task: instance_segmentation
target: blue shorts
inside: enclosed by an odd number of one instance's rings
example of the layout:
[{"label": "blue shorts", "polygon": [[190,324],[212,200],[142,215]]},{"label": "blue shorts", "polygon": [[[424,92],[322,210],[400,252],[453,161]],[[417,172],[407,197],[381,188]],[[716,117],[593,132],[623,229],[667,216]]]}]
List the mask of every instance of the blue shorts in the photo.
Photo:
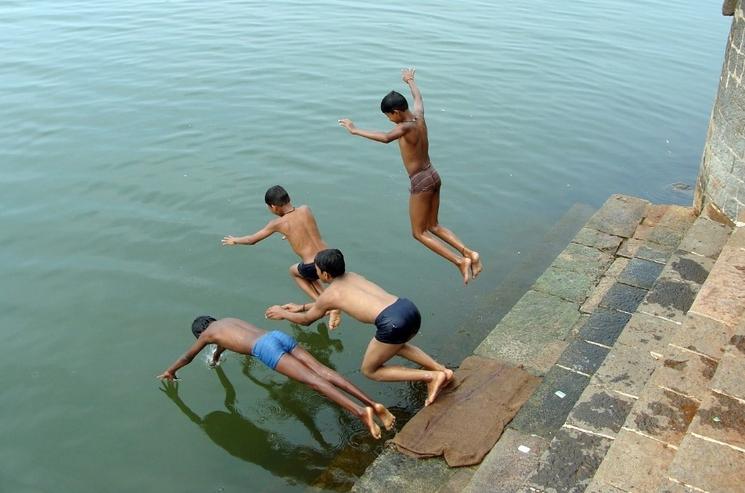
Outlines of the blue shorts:
[{"label": "blue shorts", "polygon": [[290,353],[298,344],[294,338],[280,331],[272,331],[260,337],[255,343],[252,350],[252,354],[258,359],[272,369],[275,369],[281,357],[286,353]]},{"label": "blue shorts", "polygon": [[377,329],[375,335],[375,339],[382,343],[393,344],[402,344],[408,342],[419,330],[421,323],[421,315],[417,308],[410,300],[404,298],[400,298],[384,309],[377,317],[374,322]]},{"label": "blue shorts", "polygon": [[314,281],[319,279],[315,266],[314,261],[309,263],[298,263],[297,267],[299,274],[305,279],[310,281]]}]

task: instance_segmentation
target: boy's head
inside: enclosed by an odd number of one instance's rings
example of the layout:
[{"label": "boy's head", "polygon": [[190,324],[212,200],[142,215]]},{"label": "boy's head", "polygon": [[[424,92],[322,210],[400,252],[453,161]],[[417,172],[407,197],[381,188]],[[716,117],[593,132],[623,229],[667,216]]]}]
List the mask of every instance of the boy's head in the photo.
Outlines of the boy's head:
[{"label": "boy's head", "polygon": [[272,212],[277,213],[278,210],[289,203],[290,199],[289,195],[285,189],[282,186],[276,185],[267,190],[265,194],[265,202]]},{"label": "boy's head", "polygon": [[191,329],[195,337],[199,338],[202,333],[213,322],[217,320],[211,316],[203,316],[198,317],[193,321]]},{"label": "boy's head", "polygon": [[382,99],[380,107],[382,112],[393,122],[397,123],[404,118],[403,114],[408,110],[408,103],[405,97],[401,94],[395,91],[391,91]]},{"label": "boy's head", "polygon": [[323,279],[325,274],[331,279],[341,276],[345,273],[345,263],[343,255],[339,249],[327,249],[318,252],[315,257],[314,260],[319,277]]}]

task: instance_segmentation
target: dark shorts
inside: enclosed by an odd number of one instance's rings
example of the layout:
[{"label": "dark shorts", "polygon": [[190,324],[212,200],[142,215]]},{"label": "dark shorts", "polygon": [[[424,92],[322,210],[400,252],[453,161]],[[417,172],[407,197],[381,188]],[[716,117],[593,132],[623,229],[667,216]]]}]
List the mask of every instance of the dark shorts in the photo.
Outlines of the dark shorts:
[{"label": "dark shorts", "polygon": [[375,339],[382,343],[393,344],[402,344],[412,339],[419,329],[421,324],[421,316],[417,308],[410,300],[404,298],[400,298],[384,309],[377,317],[374,322],[377,329],[375,335]]},{"label": "dark shorts", "polygon": [[281,357],[286,353],[290,353],[297,345],[297,341],[292,337],[280,331],[272,331],[260,337],[255,343],[252,350],[252,354],[270,368],[275,369]]},{"label": "dark shorts", "polygon": [[410,193],[413,194],[432,191],[439,191],[441,184],[440,176],[439,175],[432,165],[431,165],[426,168],[419,171],[410,176],[411,187],[410,188]]},{"label": "dark shorts", "polygon": [[305,279],[310,281],[314,281],[319,279],[315,266],[314,261],[309,263],[298,263],[297,267],[299,274]]}]

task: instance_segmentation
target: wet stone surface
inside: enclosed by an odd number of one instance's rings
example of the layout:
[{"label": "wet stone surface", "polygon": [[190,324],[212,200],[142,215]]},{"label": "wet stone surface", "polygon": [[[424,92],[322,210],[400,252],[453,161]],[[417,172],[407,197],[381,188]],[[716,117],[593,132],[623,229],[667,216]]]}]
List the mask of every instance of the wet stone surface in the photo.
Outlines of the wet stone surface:
[{"label": "wet stone surface", "polygon": [[591,480],[611,444],[612,440],[584,433],[574,430],[562,428],[552,441],[549,450],[541,460],[540,467],[534,476],[527,483],[546,492],[583,492]]},{"label": "wet stone surface", "polygon": [[645,391],[627,419],[626,427],[637,430],[648,436],[652,437],[669,444],[677,446],[682,440],[699,407],[698,401],[662,388],[652,388]]},{"label": "wet stone surface", "polygon": [[712,392],[701,406],[695,421],[691,427],[691,431],[700,435],[720,441],[740,448],[745,450],[745,403],[728,396]]},{"label": "wet stone surface", "polygon": [[639,305],[647,293],[647,290],[616,282],[608,291],[598,306],[610,309],[620,310],[629,313],[633,313]]},{"label": "wet stone surface", "polygon": [[675,248],[656,244],[635,238],[631,238],[624,241],[615,254],[621,257],[634,258],[640,258],[658,263],[665,264]]},{"label": "wet stone surface", "polygon": [[618,281],[629,285],[645,289],[650,289],[659,276],[664,267],[661,264],[637,258],[633,258],[624,270],[618,277]]},{"label": "wet stone surface", "polygon": [[586,340],[610,346],[614,344],[619,335],[624,328],[631,317],[630,314],[598,307],[591,315],[579,332],[579,337]]},{"label": "wet stone surface", "polygon": [[591,375],[600,367],[610,350],[606,348],[593,344],[588,343],[580,339],[576,339],[566,348],[557,362],[558,364],[576,371]]},{"label": "wet stone surface", "polygon": [[596,284],[597,276],[585,273],[569,271],[552,267],[549,267],[536,281],[533,286],[534,290],[556,296],[563,299],[578,303],[584,302]]},{"label": "wet stone surface", "polygon": [[597,385],[592,384],[587,387],[567,418],[567,424],[608,436],[615,436],[620,430],[635,402],[632,398],[607,390]]},{"label": "wet stone surface", "polygon": [[[589,378],[554,366],[545,376],[542,382],[531,397],[523,406],[513,420],[508,426],[513,429],[526,434],[534,434],[546,438],[551,438],[564,423],[567,416],[589,382]],[[557,396],[556,391],[562,393]]]},{"label": "wet stone surface", "polygon": [[608,268],[613,261],[613,255],[601,251],[591,247],[574,243],[570,243],[554,261],[552,267],[569,271],[585,274],[599,279]]},{"label": "wet stone surface", "polygon": [[705,282],[713,265],[713,261],[710,259],[702,259],[701,257],[683,256],[678,256],[677,260],[672,260],[671,265],[672,269],[679,274],[681,279],[701,285]]},{"label": "wet stone surface", "polygon": [[573,242],[592,247],[605,252],[615,253],[621,243],[622,238],[589,228],[582,228],[577,234],[573,240]]},{"label": "wet stone surface", "polygon": [[374,493],[382,491],[410,492],[435,491],[442,485],[448,482],[456,470],[449,468],[443,459],[413,459],[387,447],[352,488],[352,492],[363,493]]},{"label": "wet stone surface", "polygon": [[666,279],[660,278],[649,293],[647,297],[641,305],[640,311],[651,315],[663,317],[667,319],[682,322],[695,299],[697,291],[697,285],[683,281],[671,279]]},{"label": "wet stone surface", "polygon": [[638,198],[619,195],[612,195],[605,203],[590,219],[586,226],[590,228],[610,234],[627,238],[632,236],[637,226],[644,216],[648,202]]},{"label": "wet stone surface", "polygon": [[662,364],[655,372],[649,383],[670,389],[676,392],[701,400],[708,394],[709,384],[717,369],[717,361],[704,356],[671,348],[669,354],[662,360]]}]

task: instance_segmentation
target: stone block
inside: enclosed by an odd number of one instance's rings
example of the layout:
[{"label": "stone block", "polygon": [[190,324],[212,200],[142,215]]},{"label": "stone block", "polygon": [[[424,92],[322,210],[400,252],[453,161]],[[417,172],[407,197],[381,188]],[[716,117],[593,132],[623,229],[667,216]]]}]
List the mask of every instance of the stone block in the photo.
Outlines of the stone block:
[{"label": "stone block", "polygon": [[646,387],[626,420],[625,428],[637,431],[645,435],[673,446],[679,445],[686,433],[699,407],[699,401],[694,399],[654,385],[650,385]]},{"label": "stone block", "polygon": [[706,355],[714,359],[719,360],[723,354],[727,343],[732,335],[732,330],[721,322],[693,313],[689,313],[681,327],[676,332],[670,340],[670,344]]},{"label": "stone block", "polygon": [[715,260],[707,257],[703,257],[699,255],[677,251],[670,260],[669,267],[665,273],[667,277],[675,276],[679,279],[701,285],[706,281],[715,262]]},{"label": "stone block", "polygon": [[631,315],[623,312],[598,307],[590,316],[579,331],[579,337],[585,340],[603,344],[609,347],[613,345],[631,317]]},{"label": "stone block", "polygon": [[646,207],[644,218],[641,223],[643,225],[647,227],[655,227],[659,222],[665,214],[670,207],[669,205],[659,204],[650,204]]},{"label": "stone block", "polygon": [[614,254],[621,243],[622,238],[585,227],[580,230],[572,241],[579,244],[591,247],[609,253]]},{"label": "stone block", "polygon": [[602,435],[613,437],[619,432],[635,402],[633,398],[608,390],[601,386],[591,383],[582,394],[567,418],[566,424],[570,425]]},{"label": "stone block", "polygon": [[622,430],[610,448],[604,460],[598,469],[592,484],[599,483],[610,484],[624,491],[632,492],[654,492],[657,487],[665,484],[667,480],[667,469],[674,459],[675,453],[674,449],[654,440],[626,430]]},{"label": "stone block", "polygon": [[598,279],[604,274],[613,261],[614,256],[591,247],[574,243],[570,243],[557,257],[552,264],[552,267],[593,276]]},{"label": "stone block", "polygon": [[563,427],[552,441],[548,451],[543,455],[538,471],[528,481],[528,485],[549,493],[567,492],[578,493],[583,492],[588,486],[613,440]]},{"label": "stone block", "polygon": [[647,295],[639,307],[639,311],[646,314],[667,319],[682,324],[688,311],[694,302],[697,293],[699,289],[699,285],[674,278],[661,276]]},{"label": "stone block", "polygon": [[598,384],[607,389],[633,396],[639,396],[652,374],[660,363],[655,359],[645,345],[636,346],[623,344],[619,341],[606,357],[603,363],[594,374],[592,382]]},{"label": "stone block", "polygon": [[[513,493],[519,490],[525,483],[528,477],[537,469],[540,458],[548,448],[549,441],[543,438],[524,434],[514,430],[507,428],[494,447],[484,459],[468,485],[463,489],[464,493],[481,493],[487,491],[495,493]],[[518,447],[526,447],[530,450],[525,452],[521,451]]]},{"label": "stone block", "polygon": [[676,205],[670,205],[658,222],[656,226],[683,233],[689,229],[696,219],[696,215],[692,207],[688,207]]},{"label": "stone block", "polygon": [[685,232],[659,225],[653,228],[644,228],[640,230],[638,229],[634,236],[635,238],[666,247],[676,248],[682,239]]},{"label": "stone block", "polygon": [[623,331],[617,340],[617,345],[623,345],[634,348],[647,354],[654,353],[660,355],[664,353],[669,340],[677,331],[679,326],[673,322],[641,313],[635,313],[631,318]]},{"label": "stone block", "polygon": [[632,286],[649,290],[662,272],[664,265],[639,258],[632,258],[624,270],[618,277],[619,282]]},{"label": "stone block", "polygon": [[690,427],[690,431],[698,435],[731,445],[738,448],[745,453],[745,402],[712,391],[701,405],[697,415]]},{"label": "stone block", "polygon": [[745,368],[745,348],[738,349],[734,346],[729,346],[720,361],[715,374],[710,383],[710,388],[718,392],[741,399],[745,400]]},{"label": "stone block", "polygon": [[598,305],[604,308],[622,311],[629,313],[633,313],[644,298],[648,291],[643,289],[616,282],[608,291]]},{"label": "stone block", "polygon": [[536,333],[532,334],[522,333],[515,337],[515,329],[510,327],[502,327],[509,330],[499,331],[495,330],[476,348],[474,354],[484,357],[500,360],[516,366],[522,366],[532,374],[540,376],[548,372],[559,358],[568,345],[566,341],[552,339],[551,334],[544,333],[540,334]]},{"label": "stone block", "polygon": [[635,238],[625,239],[617,252],[618,256],[626,257],[630,258],[634,257],[664,264],[675,249],[675,247],[659,245]]},{"label": "stone block", "polygon": [[678,247],[679,250],[705,256],[714,259],[718,257],[720,253],[731,233],[731,228],[723,224],[711,220],[704,217],[699,217],[690,228],[681,242]]},{"label": "stone block", "polygon": [[736,492],[743,491],[743,478],[745,478],[745,454],[726,446],[706,441],[689,434],[683,442],[668,470],[669,477],[677,481],[711,493]]},{"label": "stone block", "polygon": [[667,388],[700,401],[708,394],[709,384],[717,369],[717,361],[704,356],[670,347],[661,364],[654,373],[650,380],[649,384]]},{"label": "stone block", "polygon": [[446,483],[436,490],[436,493],[462,493],[471,480],[475,472],[476,467],[460,467],[455,472],[451,478]]},{"label": "stone block", "polygon": [[456,471],[448,467],[446,463],[442,458],[426,459],[413,459],[390,448],[386,448],[368,468],[360,479],[356,482],[351,491],[358,493],[375,493],[383,491],[410,492],[430,492],[435,491],[449,480]]},{"label": "stone block", "polygon": [[638,198],[620,195],[612,195],[605,203],[589,220],[586,227],[610,234],[627,238],[632,236],[636,227],[644,216],[648,202]]},{"label": "stone block", "polygon": [[730,246],[733,241],[738,239],[733,232],[732,237],[720,254],[706,282],[702,287],[696,299],[691,308],[692,312],[720,321],[729,326],[734,326],[745,316],[745,250],[739,247]]},{"label": "stone block", "polygon": [[584,313],[593,313],[602,299],[610,288],[615,282],[617,277],[623,270],[629,262],[629,259],[619,257],[615,259],[599,282],[593,290],[585,303],[581,306],[580,311]]},{"label": "stone block", "polygon": [[549,267],[535,282],[532,287],[534,290],[559,297],[563,299],[578,303],[583,303],[595,286],[598,278],[594,275],[583,273],[570,271]]},{"label": "stone block", "polygon": [[700,493],[700,491],[695,490],[695,489],[673,481],[668,477],[666,481],[657,491],[657,493]]},{"label": "stone block", "polygon": [[546,438],[551,438],[560,429],[569,413],[590,380],[585,376],[554,366],[545,376],[542,382],[531,397],[522,407],[511,423],[509,427],[526,434],[534,434]]},{"label": "stone block", "polygon": [[556,364],[591,376],[599,367],[603,362],[606,356],[610,350],[605,347],[589,343],[581,339],[577,339],[570,343],[568,347],[566,348]]},{"label": "stone block", "polygon": [[583,493],[628,493],[621,489],[600,481],[596,481],[594,477],[592,481],[588,486]]}]

